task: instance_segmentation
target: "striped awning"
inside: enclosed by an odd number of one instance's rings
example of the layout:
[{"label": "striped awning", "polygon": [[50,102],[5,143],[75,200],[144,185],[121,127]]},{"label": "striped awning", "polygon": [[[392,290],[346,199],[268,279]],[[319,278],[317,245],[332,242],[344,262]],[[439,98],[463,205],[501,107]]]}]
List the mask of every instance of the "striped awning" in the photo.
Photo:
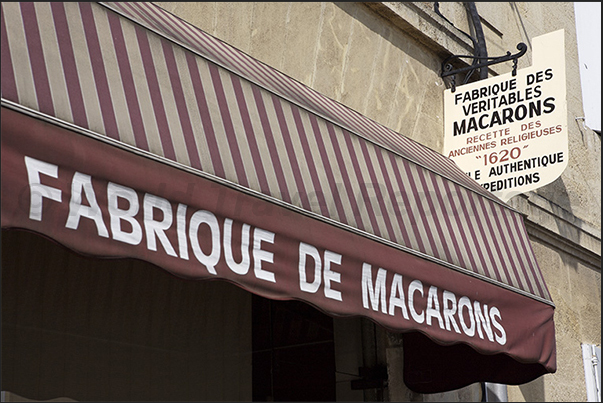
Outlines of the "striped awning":
[{"label": "striped awning", "polygon": [[[367,316],[394,331],[417,331],[442,345],[470,345],[469,350],[504,361],[509,370],[474,373],[457,382],[408,380],[418,391],[437,391],[481,380],[518,384],[555,370],[554,306],[537,263],[520,214],[481,187],[445,157],[324,96],[150,3],[2,3],[2,228],[26,228],[54,238],[78,251],[105,256],[136,257],[149,260],[182,277],[205,278],[217,275],[267,297],[303,299],[332,314]],[[174,223],[183,199],[174,200],[170,179],[150,185],[154,177],[175,178],[182,194],[196,194],[198,186],[212,193],[210,182],[227,192],[230,200],[242,193],[247,207],[261,201],[252,211],[237,205],[215,216],[235,222],[271,226],[270,233],[286,233],[294,241],[291,251],[304,257],[304,268],[322,260],[325,280],[336,294],[337,276],[327,279],[327,261],[339,265],[336,255],[356,254],[358,286],[347,292],[358,294],[359,307],[333,305],[310,290],[322,284],[304,277],[305,287],[300,287],[303,270],[297,258],[284,262],[298,282],[293,286],[259,287],[239,277],[222,276],[219,271],[200,274],[184,264],[155,259],[154,255],[125,248],[88,250],[71,237],[62,238],[54,228],[31,218],[31,209],[18,208],[21,199],[12,204],[8,176],[20,172],[31,190],[31,166],[44,179],[45,165],[26,165],[27,157],[51,165],[72,173],[63,193],[66,201],[82,165],[61,166],[76,151],[87,155],[101,180],[131,189],[140,200],[170,200],[174,206]],[[469,298],[471,311],[496,306],[500,313],[483,319],[506,343],[488,342],[478,325],[479,337],[451,327],[448,316],[432,312],[447,302],[445,292],[456,294],[455,310],[462,311],[461,296]],[[15,122],[22,122],[22,117],[7,118],[9,110],[32,119],[60,128],[47,130],[68,143],[47,142],[37,133],[30,138]],[[103,160],[95,160],[89,147],[99,147],[99,156],[117,149],[137,157],[123,156],[131,172],[118,172],[113,166],[103,170]],[[404,291],[424,300],[424,309],[413,308],[407,319]],[[169,255],[168,241],[161,237],[160,222],[152,219],[154,230],[143,235],[153,234]],[[274,206],[293,214],[278,213],[279,220],[257,217]],[[138,164],[147,167],[147,176],[126,178]],[[65,149],[46,158],[44,153],[53,146]],[[21,167],[5,164],[5,150],[19,156],[6,158]],[[421,278],[422,288],[407,289],[409,285]],[[93,139],[96,145],[80,144],[80,138]],[[394,300],[400,315],[389,315]],[[518,376],[516,366],[532,368]],[[260,241],[270,242],[269,236],[259,231]],[[515,308],[501,309],[508,299]],[[27,155],[28,149],[38,150],[36,156]],[[189,196],[187,207],[197,206]],[[166,213],[160,203],[152,206]],[[347,245],[331,237],[349,240]],[[25,148],[18,143],[28,137]],[[181,234],[174,228],[174,240]]]}]

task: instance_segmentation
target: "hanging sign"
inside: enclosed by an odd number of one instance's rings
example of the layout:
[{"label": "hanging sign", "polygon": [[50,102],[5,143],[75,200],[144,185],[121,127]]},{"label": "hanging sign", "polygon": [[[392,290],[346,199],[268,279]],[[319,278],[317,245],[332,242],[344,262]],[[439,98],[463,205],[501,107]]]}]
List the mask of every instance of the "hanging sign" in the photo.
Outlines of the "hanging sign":
[{"label": "hanging sign", "polygon": [[453,92],[449,88],[444,95],[444,116],[445,124],[444,155],[450,158],[473,179],[504,201],[508,201],[511,197],[549,184],[560,176],[568,164],[568,143],[564,39],[564,30],[559,30],[533,39],[533,63],[531,67],[518,70],[515,76],[509,73],[459,87]]}]

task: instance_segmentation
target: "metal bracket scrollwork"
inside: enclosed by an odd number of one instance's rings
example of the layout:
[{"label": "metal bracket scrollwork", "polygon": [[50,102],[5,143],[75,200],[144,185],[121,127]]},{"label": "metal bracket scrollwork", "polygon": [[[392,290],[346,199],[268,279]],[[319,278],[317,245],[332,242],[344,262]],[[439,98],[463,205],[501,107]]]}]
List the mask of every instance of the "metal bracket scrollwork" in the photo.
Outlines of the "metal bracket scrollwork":
[{"label": "metal bracket scrollwork", "polygon": [[[474,71],[481,68],[507,61],[513,60],[513,66],[512,75],[515,76],[517,71],[517,60],[527,52],[527,45],[522,42],[517,45],[518,53],[512,54],[508,51],[505,56],[493,57],[481,57],[465,55],[452,55],[446,58],[442,63],[442,72],[440,76],[443,78],[448,76],[452,76],[451,87],[452,92],[455,92],[456,88],[456,74],[467,72],[462,84],[466,84]],[[469,66],[453,70],[452,59],[465,58],[472,59],[474,63]],[[488,61],[476,63],[474,62],[486,59]]]}]

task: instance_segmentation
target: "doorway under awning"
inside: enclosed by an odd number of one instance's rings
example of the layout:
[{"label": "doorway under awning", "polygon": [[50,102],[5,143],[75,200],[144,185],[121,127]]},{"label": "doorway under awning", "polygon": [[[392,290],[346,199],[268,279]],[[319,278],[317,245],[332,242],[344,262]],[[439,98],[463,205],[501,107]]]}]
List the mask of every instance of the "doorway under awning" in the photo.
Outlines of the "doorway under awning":
[{"label": "doorway under awning", "polygon": [[416,392],[429,393],[455,389],[478,381],[519,384],[556,371],[554,306],[530,245],[522,215],[481,187],[447,158],[339,104],[150,3],[39,3],[2,3],[2,228],[20,228],[43,234],[80,253],[103,257],[127,257],[150,261],[177,276],[190,279],[224,279],[265,298],[302,300],[331,315],[367,317],[394,332],[404,333],[405,383]]}]

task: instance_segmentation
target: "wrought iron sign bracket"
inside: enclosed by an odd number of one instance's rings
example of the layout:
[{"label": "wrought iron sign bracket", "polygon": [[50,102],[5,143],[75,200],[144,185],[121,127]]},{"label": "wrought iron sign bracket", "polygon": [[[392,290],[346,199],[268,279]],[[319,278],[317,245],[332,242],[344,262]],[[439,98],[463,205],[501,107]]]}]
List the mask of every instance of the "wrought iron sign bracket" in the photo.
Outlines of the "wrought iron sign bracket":
[{"label": "wrought iron sign bracket", "polygon": [[[518,53],[512,54],[508,51],[506,55],[497,57],[483,57],[464,55],[452,55],[446,58],[442,63],[442,72],[440,76],[443,78],[448,76],[452,76],[451,87],[452,92],[455,92],[456,88],[456,74],[467,72],[462,84],[466,84],[469,78],[474,71],[481,68],[507,61],[513,60],[513,66],[512,75],[515,76],[517,71],[517,60],[527,52],[527,45],[522,42],[517,45]],[[465,58],[472,59],[474,64],[469,66],[457,69],[453,69],[452,60],[460,58]]]}]

